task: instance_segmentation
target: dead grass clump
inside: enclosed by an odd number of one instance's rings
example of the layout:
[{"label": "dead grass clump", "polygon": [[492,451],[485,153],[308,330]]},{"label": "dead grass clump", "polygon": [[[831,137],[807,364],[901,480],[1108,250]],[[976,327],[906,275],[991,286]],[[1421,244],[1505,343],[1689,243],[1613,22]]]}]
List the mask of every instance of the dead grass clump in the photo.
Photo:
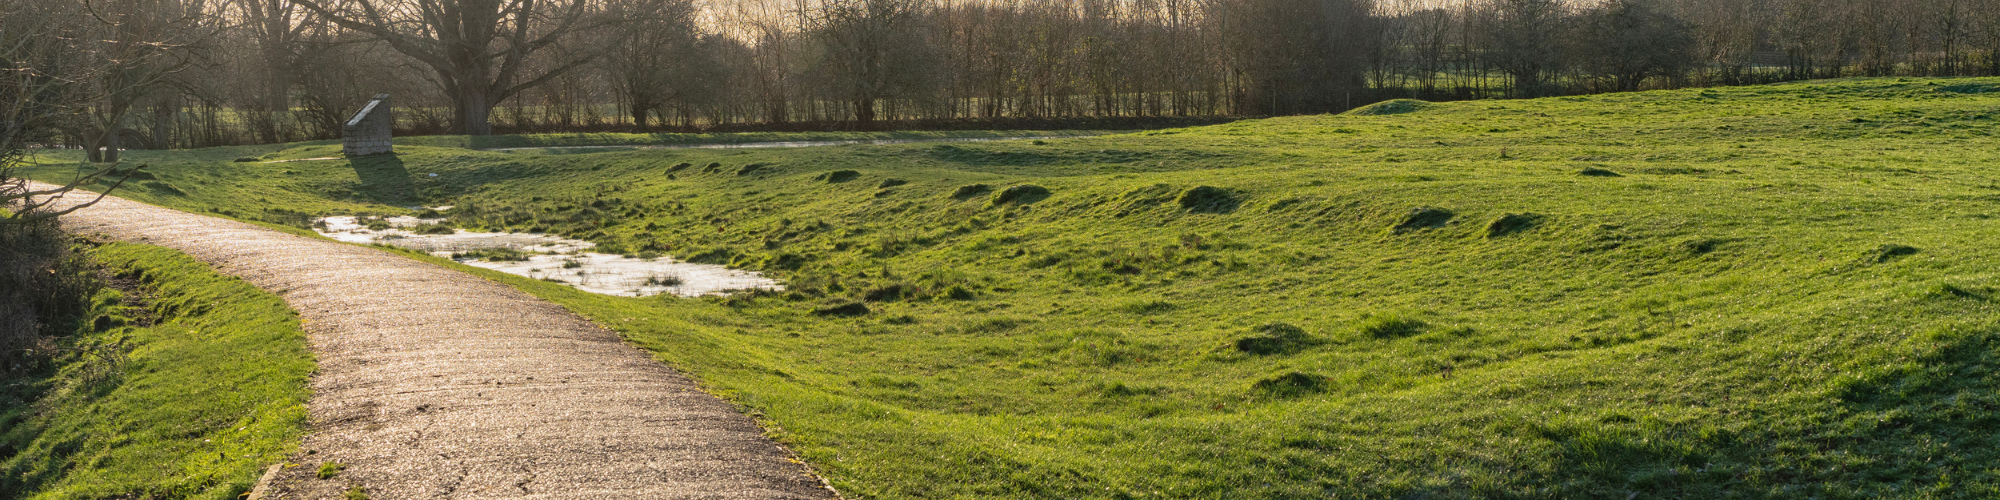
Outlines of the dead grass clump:
[{"label": "dead grass clump", "polygon": [[1418,207],[1410,211],[1393,229],[1397,234],[1418,230],[1435,228],[1444,226],[1457,215],[1453,212],[1446,209],[1430,207]]},{"label": "dead grass clump", "polygon": [[1532,213],[1514,214],[1509,213],[1487,224],[1486,233],[1486,238],[1496,238],[1531,229],[1540,223],[1543,218],[1541,215]]},{"label": "dead grass clump", "polygon": [[1047,198],[1052,193],[1047,189],[1038,185],[1024,184],[1009,187],[994,196],[990,202],[995,205],[1014,203],[1026,204],[1036,202]]},{"label": "dead grass clump", "polygon": [[955,200],[964,200],[979,196],[988,193],[992,191],[992,186],[985,184],[970,184],[957,188],[951,196]]},{"label": "dead grass clump", "polygon": [[1312,338],[1302,328],[1285,323],[1273,322],[1253,328],[1253,334],[1235,341],[1234,346],[1237,351],[1254,355],[1271,355],[1295,353],[1318,343],[1317,339]]},{"label": "dead grass clump", "polygon": [[1181,207],[1192,212],[1201,213],[1228,213],[1233,211],[1240,205],[1241,201],[1237,193],[1226,189],[1209,186],[1197,186],[1181,193],[1177,200]]}]

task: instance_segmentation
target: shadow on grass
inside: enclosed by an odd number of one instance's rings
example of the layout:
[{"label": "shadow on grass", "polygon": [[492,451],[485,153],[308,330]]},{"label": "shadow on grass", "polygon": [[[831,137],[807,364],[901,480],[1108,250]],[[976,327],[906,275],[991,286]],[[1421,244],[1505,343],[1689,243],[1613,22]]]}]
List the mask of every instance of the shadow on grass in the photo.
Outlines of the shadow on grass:
[{"label": "shadow on grass", "polygon": [[418,200],[413,179],[400,157],[392,153],[365,156],[353,158],[350,162],[361,182],[356,190],[374,202],[397,205],[407,205]]},{"label": "shadow on grass", "polygon": [[1988,465],[2000,459],[2000,379],[2000,329],[1944,329],[1914,336],[1910,343],[1920,346],[1906,364],[1865,374],[1830,391],[1825,409],[1806,419],[1766,419],[1740,433],[1696,423],[1669,424],[1612,413],[1591,424],[1529,424],[1517,428],[1554,446],[1549,474],[1531,482],[1547,485],[1565,485],[1565,495],[1578,497],[1699,498],[1773,494],[1803,498],[1867,498],[1952,493],[2000,491],[2000,474]]}]

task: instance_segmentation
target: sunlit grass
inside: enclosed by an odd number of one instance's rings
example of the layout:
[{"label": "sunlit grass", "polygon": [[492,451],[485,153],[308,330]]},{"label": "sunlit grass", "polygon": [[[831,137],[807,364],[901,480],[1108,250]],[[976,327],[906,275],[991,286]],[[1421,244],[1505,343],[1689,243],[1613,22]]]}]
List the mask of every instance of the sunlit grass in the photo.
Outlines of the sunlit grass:
[{"label": "sunlit grass", "polygon": [[[478,270],[596,319],[747,408],[852,497],[1325,497],[1329,496],[1854,497],[1992,492],[1996,485],[1996,316],[2000,143],[2000,79],[1877,79],[1530,100],[1435,103],[1397,114],[1292,117],[1084,139],[795,149],[630,151],[545,156],[410,145],[397,157],[283,164],[225,163],[237,151],[131,153],[183,193],[132,189],[141,200],[277,223],[268,210],[383,211],[446,203],[457,227],[552,232],[596,241],[609,252],[652,252],[761,270],[788,281],[788,291],[723,299],[615,298]],[[328,155],[334,146],[305,146],[257,154],[303,158]],[[848,302],[865,304],[867,315],[812,314]]]}]

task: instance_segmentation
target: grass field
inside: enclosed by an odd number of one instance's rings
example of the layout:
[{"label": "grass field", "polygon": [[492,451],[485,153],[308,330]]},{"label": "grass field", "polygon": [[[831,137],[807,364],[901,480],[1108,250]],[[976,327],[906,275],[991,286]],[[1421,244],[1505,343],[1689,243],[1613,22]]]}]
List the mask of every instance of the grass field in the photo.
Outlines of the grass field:
[{"label": "grass field", "polygon": [[[790,290],[722,299],[614,298],[482,271],[597,320],[745,407],[853,498],[1105,497],[1907,497],[2000,495],[2000,314],[1996,314],[2000,229],[2000,79],[1874,79],[1514,101],[1387,103],[1344,115],[1279,118],[1185,129],[1063,140],[788,149],[508,153],[409,145],[396,156],[293,163],[231,163],[236,155],[278,159],[334,156],[337,144],[128,154],[154,175],[124,193],[143,201],[285,225],[310,212],[405,212],[418,205],[453,205],[453,225],[554,233],[589,239],[614,252],[664,254],[761,270],[788,281]],[[51,180],[74,168],[53,158],[34,175]]]},{"label": "grass field", "polygon": [[25,499],[144,498],[234,499],[247,492],[265,468],[294,452],[305,430],[306,381],[314,366],[296,316],[276,297],[236,279],[215,274],[207,265],[162,247],[111,243],[90,251],[114,286],[103,288],[93,299],[92,311],[78,323],[78,334],[60,340],[59,369],[42,378],[9,381],[0,396],[8,401],[0,416],[0,497]]}]

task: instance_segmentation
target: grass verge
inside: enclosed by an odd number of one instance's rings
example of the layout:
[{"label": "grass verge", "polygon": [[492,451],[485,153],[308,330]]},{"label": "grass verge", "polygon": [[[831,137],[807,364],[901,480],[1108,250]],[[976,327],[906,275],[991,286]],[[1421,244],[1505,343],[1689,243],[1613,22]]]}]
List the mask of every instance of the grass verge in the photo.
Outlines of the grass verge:
[{"label": "grass verge", "polygon": [[265,466],[282,460],[298,446],[306,425],[307,380],[314,366],[296,316],[280,299],[239,280],[216,274],[209,266],[177,252],[153,246],[116,243],[94,247],[88,254],[103,266],[100,276],[110,284],[92,296],[90,311],[76,322],[76,333],[58,339],[59,354],[52,370],[7,382],[4,396],[8,402],[0,417],[0,498],[162,498],[233,499],[248,491]]}]

